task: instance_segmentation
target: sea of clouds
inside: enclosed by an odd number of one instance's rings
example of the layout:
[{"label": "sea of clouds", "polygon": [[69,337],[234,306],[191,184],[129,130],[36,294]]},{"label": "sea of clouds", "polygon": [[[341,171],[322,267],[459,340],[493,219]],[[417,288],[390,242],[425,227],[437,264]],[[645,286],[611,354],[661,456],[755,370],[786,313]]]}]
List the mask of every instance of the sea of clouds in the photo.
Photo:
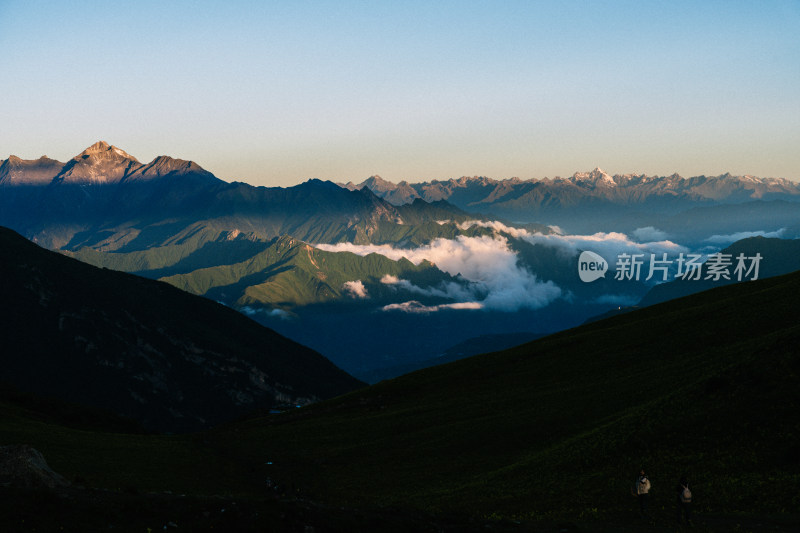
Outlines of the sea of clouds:
[{"label": "sea of clouds", "polygon": [[[562,294],[562,290],[550,281],[544,282],[538,280],[535,275],[519,264],[516,253],[510,249],[507,237],[499,235],[477,237],[459,236],[455,239],[435,239],[426,245],[411,249],[399,248],[389,245],[358,245],[350,243],[329,244],[316,244],[319,249],[335,252],[347,251],[364,256],[374,252],[396,261],[404,257],[416,265],[427,259],[443,271],[463,279],[465,283],[447,283],[434,288],[424,288],[413,285],[408,281],[386,275],[381,281],[385,284],[413,294],[444,297],[455,300],[458,305],[450,304],[433,308],[412,302],[389,306],[384,310],[406,310],[410,312],[428,312],[441,309],[474,309],[483,308],[508,311],[513,311],[523,308],[537,309],[547,305]],[[354,295],[354,285],[349,285],[345,290]]]},{"label": "sea of clouds", "polygon": [[[363,256],[376,253],[394,260],[405,258],[417,265],[427,259],[441,270],[459,278],[464,283],[448,283],[435,287],[420,287],[394,276],[385,276],[380,282],[410,295],[436,296],[454,300],[454,303],[431,306],[412,300],[385,306],[384,310],[422,313],[450,309],[484,309],[504,311],[515,311],[521,309],[539,309],[566,295],[564,290],[551,281],[541,281],[521,263],[517,254],[510,245],[509,238],[518,239],[531,243],[556,248],[565,259],[575,258],[583,250],[591,250],[603,256],[612,266],[620,254],[649,253],[675,255],[689,250],[667,239],[664,233],[654,228],[641,228],[632,235],[643,240],[650,238],[647,242],[638,242],[625,234],[612,232],[587,235],[542,234],[508,226],[498,221],[468,221],[458,225],[463,231],[478,225],[493,230],[492,235],[472,236],[459,236],[454,239],[436,239],[425,245],[414,248],[400,248],[389,245],[357,245],[352,243],[316,244],[317,248],[333,252],[350,252]],[[366,289],[360,279],[346,282],[342,289],[353,298],[368,298]]]}]

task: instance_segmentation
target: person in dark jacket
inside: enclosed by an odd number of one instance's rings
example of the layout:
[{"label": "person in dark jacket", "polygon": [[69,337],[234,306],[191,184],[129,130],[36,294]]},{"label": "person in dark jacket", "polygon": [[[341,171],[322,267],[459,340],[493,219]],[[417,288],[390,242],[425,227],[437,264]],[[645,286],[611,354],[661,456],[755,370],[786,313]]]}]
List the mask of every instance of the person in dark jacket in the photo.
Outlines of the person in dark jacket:
[{"label": "person in dark jacket", "polygon": [[689,488],[689,483],[687,478],[683,475],[675,489],[677,498],[676,502],[677,508],[677,519],[679,525],[685,521],[685,525],[691,525],[691,514],[692,494]]},{"label": "person in dark jacket", "polygon": [[642,469],[635,483],[635,491],[639,503],[640,513],[642,517],[648,517],[648,508],[649,492],[651,485],[649,480],[645,473],[644,469]]}]

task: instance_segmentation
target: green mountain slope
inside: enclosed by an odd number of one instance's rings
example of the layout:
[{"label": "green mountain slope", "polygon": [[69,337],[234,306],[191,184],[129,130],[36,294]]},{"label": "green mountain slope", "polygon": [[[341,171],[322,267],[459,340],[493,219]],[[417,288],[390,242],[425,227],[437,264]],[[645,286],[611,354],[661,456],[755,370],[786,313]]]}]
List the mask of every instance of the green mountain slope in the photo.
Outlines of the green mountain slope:
[{"label": "green mountain slope", "polygon": [[[325,243],[352,242],[362,244],[390,244],[400,247],[417,246],[438,238],[453,239],[459,235],[474,236],[491,234],[491,230],[476,225],[466,230],[458,228],[457,221],[451,220],[447,223],[438,223],[427,215],[419,215],[427,208],[415,205],[400,207],[405,216],[414,209],[413,223],[380,220],[370,227],[359,221],[336,237],[320,238],[317,226],[331,227],[336,224],[322,216],[308,215],[304,222],[313,225],[303,228],[279,224],[265,230],[265,222],[254,217],[224,217],[219,219],[163,221],[141,228],[126,225],[121,228],[94,231],[90,240],[82,241],[80,245],[61,251],[67,255],[96,266],[140,274],[154,278],[177,274],[183,274],[202,268],[233,264],[253,256],[264,249],[269,242],[278,237],[289,235],[309,243]],[[369,234],[368,238],[357,237],[359,233]],[[431,216],[438,214],[438,208],[433,210]]]},{"label": "green mountain slope", "polygon": [[[800,273],[718,289],[567,331],[503,352],[476,357],[400,377],[347,396],[273,419],[256,420],[236,427],[236,454],[273,459],[273,472],[283,480],[301,485],[319,498],[352,505],[388,505],[489,516],[495,514],[531,519],[579,517],[614,521],[631,507],[628,486],[642,465],[651,473],[655,506],[672,506],[671,487],[685,472],[696,486],[698,507],[707,512],[751,511],[785,513],[798,508],[800,490],[800,409],[800,330],[795,305],[800,294]],[[233,444],[233,434],[219,432],[216,438]]]},{"label": "green mountain slope", "polygon": [[402,278],[424,287],[452,280],[451,276],[444,273],[427,261],[418,266],[405,259],[394,261],[378,254],[362,256],[347,252],[330,252],[322,251],[292,237],[284,236],[271,242],[267,248],[247,260],[235,264],[197,270],[190,273],[164,277],[162,280],[188,292],[206,296],[240,306],[258,304],[289,307],[325,302],[349,297],[343,285],[347,282],[361,281],[368,297],[379,300],[393,291],[380,281],[386,274]]}]

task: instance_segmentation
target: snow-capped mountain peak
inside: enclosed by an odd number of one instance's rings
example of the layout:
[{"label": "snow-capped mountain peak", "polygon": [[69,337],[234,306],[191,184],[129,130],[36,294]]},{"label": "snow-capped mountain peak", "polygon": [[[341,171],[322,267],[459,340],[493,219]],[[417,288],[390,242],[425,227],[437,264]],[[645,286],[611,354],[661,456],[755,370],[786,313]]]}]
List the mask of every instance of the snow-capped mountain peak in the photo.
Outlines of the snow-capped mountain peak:
[{"label": "snow-capped mountain peak", "polygon": [[601,185],[612,187],[617,185],[614,178],[598,167],[590,172],[577,172],[572,176],[572,181],[577,182],[581,182],[591,184],[596,186]]}]

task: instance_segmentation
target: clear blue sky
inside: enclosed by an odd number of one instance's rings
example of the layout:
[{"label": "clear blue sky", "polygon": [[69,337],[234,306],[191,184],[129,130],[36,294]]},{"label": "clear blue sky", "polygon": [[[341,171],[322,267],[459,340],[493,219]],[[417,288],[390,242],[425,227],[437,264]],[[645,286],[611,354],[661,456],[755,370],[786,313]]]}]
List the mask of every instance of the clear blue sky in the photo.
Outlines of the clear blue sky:
[{"label": "clear blue sky", "polygon": [[686,176],[727,172],[800,179],[800,1],[554,1],[462,2],[413,1],[153,2],[0,0],[0,158],[49,156],[65,161],[101,138],[145,161],[162,154],[193,160],[227,181],[239,180],[261,185],[291,185],[309,178],[360,181],[375,173],[394,181],[416,181],[474,175],[497,178],[563,176],[599,166],[611,173],[681,174]]}]

